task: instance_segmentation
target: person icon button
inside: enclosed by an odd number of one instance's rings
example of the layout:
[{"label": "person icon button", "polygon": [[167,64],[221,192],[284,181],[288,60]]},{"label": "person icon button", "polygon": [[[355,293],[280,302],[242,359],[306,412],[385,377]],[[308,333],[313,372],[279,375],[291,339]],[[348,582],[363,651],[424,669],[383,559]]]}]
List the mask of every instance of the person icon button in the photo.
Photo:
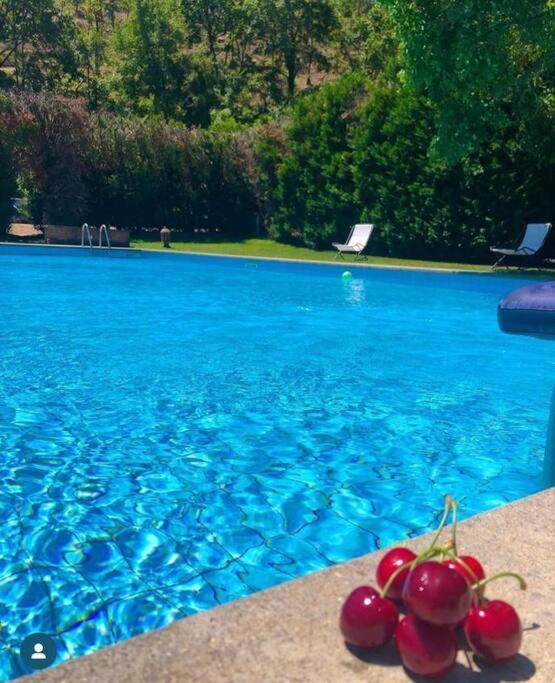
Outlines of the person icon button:
[{"label": "person icon button", "polygon": [[42,643],[38,642],[33,646],[34,651],[32,655],[31,654],[31,659],[46,659],[46,655],[43,650],[44,650],[44,647]]},{"label": "person icon button", "polygon": [[49,636],[43,633],[33,633],[26,637],[21,644],[20,653],[21,658],[26,665],[33,669],[43,669],[53,664],[56,658],[57,649],[55,641]]}]

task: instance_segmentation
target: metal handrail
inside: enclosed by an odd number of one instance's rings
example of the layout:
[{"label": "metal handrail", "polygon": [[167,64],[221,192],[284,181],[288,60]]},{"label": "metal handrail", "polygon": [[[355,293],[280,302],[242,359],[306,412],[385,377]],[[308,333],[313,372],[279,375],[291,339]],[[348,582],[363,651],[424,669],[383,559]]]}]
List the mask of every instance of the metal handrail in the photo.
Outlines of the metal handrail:
[{"label": "metal handrail", "polygon": [[91,250],[93,246],[92,239],[92,238],[89,226],[87,223],[84,223],[82,227],[81,244],[82,247],[85,246],[85,236],[86,234]]},{"label": "metal handrail", "polygon": [[99,229],[99,247],[102,247],[102,238],[103,230],[106,239],[106,243],[108,248],[111,248],[111,245],[109,237],[108,230],[107,226],[104,224],[102,224]]}]

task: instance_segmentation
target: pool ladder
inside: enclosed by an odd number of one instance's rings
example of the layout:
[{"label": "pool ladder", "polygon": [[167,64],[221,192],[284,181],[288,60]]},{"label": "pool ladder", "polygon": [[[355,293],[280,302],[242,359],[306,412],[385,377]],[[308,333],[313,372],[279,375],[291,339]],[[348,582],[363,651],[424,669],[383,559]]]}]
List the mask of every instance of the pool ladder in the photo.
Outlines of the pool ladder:
[{"label": "pool ladder", "polygon": [[[82,227],[81,246],[85,246],[85,237],[86,237],[90,248],[93,249],[93,243],[91,231],[89,225],[85,222]],[[102,241],[104,233],[105,237],[106,245],[110,250],[111,246],[107,225],[102,224],[99,229],[99,248],[103,246]]]}]

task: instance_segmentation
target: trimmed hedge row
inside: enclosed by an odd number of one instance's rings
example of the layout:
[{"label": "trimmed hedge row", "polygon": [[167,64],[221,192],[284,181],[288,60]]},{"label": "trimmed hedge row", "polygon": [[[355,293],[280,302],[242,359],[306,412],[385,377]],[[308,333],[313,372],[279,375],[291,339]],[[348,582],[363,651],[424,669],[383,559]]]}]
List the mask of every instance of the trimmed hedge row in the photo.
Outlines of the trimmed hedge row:
[{"label": "trimmed hedge row", "polygon": [[378,227],[372,239],[372,251],[383,255],[445,259],[479,259],[488,256],[488,245],[495,243],[513,243],[526,222],[551,221],[555,218],[555,180],[553,164],[536,151],[527,149],[516,128],[506,130],[503,135],[493,138],[477,154],[454,166],[430,157],[429,151],[434,132],[434,112],[425,100],[390,87],[368,87],[356,76],[346,78],[305,97],[297,103],[287,133],[289,142],[288,151],[277,163],[276,182],[270,190],[277,199],[277,209],[272,218],[270,233],[278,239],[317,248],[329,248],[331,241],[345,239],[348,225],[356,221],[373,222]]},{"label": "trimmed hedge row", "polygon": [[233,236],[248,235],[255,229],[259,212],[252,153],[249,135],[187,129],[158,123],[119,118],[107,113],[89,114],[82,101],[37,94],[5,95],[0,111],[0,125],[20,180],[20,186],[36,222],[46,221],[65,224],[109,222],[122,227],[159,226],[164,224],[181,231],[210,230]]},{"label": "trimmed hedge row", "polygon": [[16,193],[15,177],[11,163],[10,155],[7,146],[0,140],[0,241],[5,238],[5,232],[10,220],[12,212],[12,203],[11,199]]},{"label": "trimmed hedge row", "polygon": [[528,150],[515,127],[492,139],[474,156],[451,167],[428,153],[434,133],[434,112],[425,100],[390,86],[370,86],[361,76],[353,75],[299,97],[285,126],[268,125],[237,133],[193,129],[120,118],[106,113],[89,114],[82,101],[39,94],[0,95],[0,222],[5,222],[16,173],[19,195],[23,195],[36,223],[45,220],[65,224],[110,222],[121,227],[138,228],[166,225],[181,233],[217,232],[231,238],[249,236],[265,225],[273,238],[318,249],[329,248],[331,241],[344,239],[349,225],[359,220],[377,224],[371,251],[385,255],[464,260],[486,258],[489,244],[514,242],[526,222],[555,219],[555,174],[553,164],[537,150]]}]

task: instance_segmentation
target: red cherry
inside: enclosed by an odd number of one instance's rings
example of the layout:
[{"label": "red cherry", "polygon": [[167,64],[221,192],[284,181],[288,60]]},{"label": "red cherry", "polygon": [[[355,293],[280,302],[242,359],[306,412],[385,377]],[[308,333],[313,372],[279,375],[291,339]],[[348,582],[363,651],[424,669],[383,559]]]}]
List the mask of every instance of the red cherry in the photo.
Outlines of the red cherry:
[{"label": "red cherry", "polygon": [[460,573],[468,580],[471,585],[485,578],[485,572],[480,562],[472,556],[458,556],[468,567],[474,575],[474,576],[461,564],[452,559],[448,559],[444,560],[443,564]]},{"label": "red cherry", "polygon": [[[381,589],[384,587],[392,574],[400,567],[408,562],[413,561],[416,557],[415,553],[408,549],[403,547],[395,547],[385,554],[379,563],[376,572],[376,580]],[[405,570],[401,571],[394,580],[388,590],[387,597],[396,600],[401,598],[404,583],[409,572],[408,566]]]},{"label": "red cherry", "polygon": [[471,609],[465,621],[464,630],[468,642],[476,654],[492,662],[502,662],[508,660],[518,653],[522,640],[522,626],[516,610],[509,604],[500,600],[493,600]]},{"label": "red cherry", "polygon": [[340,628],[345,640],[352,645],[364,648],[374,648],[383,645],[392,637],[398,622],[399,615],[396,607],[393,602],[381,596],[374,588],[367,586],[359,586],[347,598],[342,608],[340,619]]},{"label": "red cherry", "polygon": [[457,653],[457,642],[455,632],[451,630],[429,624],[418,619],[410,613],[402,619],[396,629],[396,642],[404,666],[411,672],[417,675],[432,678],[440,677],[446,674],[454,665]]},{"label": "red cherry", "polygon": [[438,562],[432,561],[427,561],[413,568],[406,580],[403,591],[403,601],[413,614],[419,618],[432,624],[448,626],[455,625],[467,616],[472,600],[472,590],[467,580],[458,572]]}]

